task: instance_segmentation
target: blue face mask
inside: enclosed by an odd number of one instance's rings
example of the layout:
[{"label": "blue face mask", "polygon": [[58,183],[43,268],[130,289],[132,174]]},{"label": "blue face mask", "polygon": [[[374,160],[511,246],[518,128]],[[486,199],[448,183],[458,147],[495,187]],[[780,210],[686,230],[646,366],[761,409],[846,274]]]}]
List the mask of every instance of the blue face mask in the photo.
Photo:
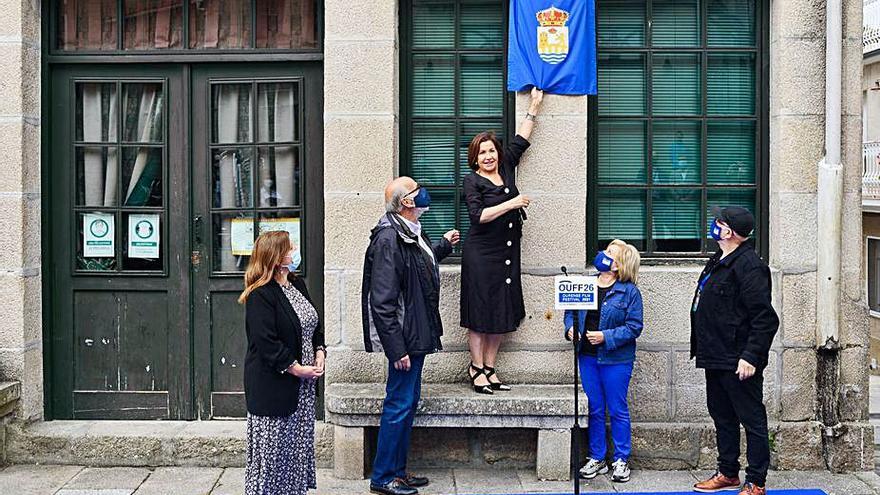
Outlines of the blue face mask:
[{"label": "blue face mask", "polygon": [[607,272],[612,271],[612,265],[614,260],[610,257],[603,251],[599,251],[594,259],[593,263],[596,269],[600,272]]},{"label": "blue face mask", "polygon": [[419,187],[418,192],[412,199],[416,208],[426,208],[430,207],[431,201],[430,195],[426,189],[422,187]]},{"label": "blue face mask", "polygon": [[718,223],[717,218],[713,223],[709,233],[711,239],[715,240],[716,242],[722,240],[722,235],[723,227]]},{"label": "blue face mask", "polygon": [[291,263],[286,266],[290,272],[295,272],[301,264],[302,260],[301,253],[297,248],[291,255]]}]

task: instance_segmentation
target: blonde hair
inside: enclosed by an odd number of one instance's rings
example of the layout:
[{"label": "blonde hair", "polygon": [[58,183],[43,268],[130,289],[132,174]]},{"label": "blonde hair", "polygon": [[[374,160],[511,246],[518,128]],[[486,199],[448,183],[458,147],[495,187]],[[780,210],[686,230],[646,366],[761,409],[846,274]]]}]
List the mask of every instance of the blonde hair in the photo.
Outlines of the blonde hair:
[{"label": "blonde hair", "polygon": [[619,239],[615,239],[610,242],[608,246],[618,246],[618,252],[615,258],[618,268],[617,275],[619,280],[623,282],[631,282],[638,285],[638,275],[640,264],[640,253],[636,247]]},{"label": "blonde hair", "polygon": [[256,239],[244,278],[245,288],[238,298],[239,304],[244,304],[251,293],[256,289],[267,284],[273,279],[275,267],[280,264],[291,248],[291,242],[288,231],[270,231],[262,234]]}]

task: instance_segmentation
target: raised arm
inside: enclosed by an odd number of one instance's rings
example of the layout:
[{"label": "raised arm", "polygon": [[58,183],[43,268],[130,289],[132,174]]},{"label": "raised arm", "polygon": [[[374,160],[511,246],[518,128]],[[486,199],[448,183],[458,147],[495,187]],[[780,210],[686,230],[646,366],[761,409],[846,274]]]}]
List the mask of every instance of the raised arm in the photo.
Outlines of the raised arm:
[{"label": "raised arm", "polygon": [[[531,93],[531,99],[528,111],[527,113],[532,116],[536,116],[538,115],[543,98],[543,91],[536,88],[532,88]],[[517,134],[521,136],[526,140],[529,140],[535,125],[535,120],[527,116],[522,121],[518,129]]]}]

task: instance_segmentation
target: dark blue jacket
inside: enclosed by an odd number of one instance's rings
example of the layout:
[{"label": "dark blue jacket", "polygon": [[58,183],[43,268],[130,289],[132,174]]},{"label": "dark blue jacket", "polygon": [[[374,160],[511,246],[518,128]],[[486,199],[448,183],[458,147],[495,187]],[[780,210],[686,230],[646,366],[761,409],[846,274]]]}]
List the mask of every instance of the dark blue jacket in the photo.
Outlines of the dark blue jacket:
[{"label": "dark blue jacket", "polygon": [[365,255],[362,289],[362,315],[365,350],[369,352],[384,352],[389,361],[394,362],[407,355],[422,355],[442,350],[440,339],[443,333],[439,309],[440,278],[439,263],[452,252],[452,245],[444,237],[433,245],[423,229],[421,234],[428,246],[432,246],[434,260],[419,246],[418,238],[396,215],[388,213],[382,218],[372,232],[370,244]]},{"label": "dark blue jacket", "polygon": [[[635,361],[636,345],[636,340],[641,334],[643,327],[643,303],[641,294],[637,286],[630,282],[623,282],[617,281],[607,293],[603,302],[600,315],[599,330],[604,333],[605,342],[597,347],[597,356],[599,364],[614,364],[629,363]],[[578,313],[580,334],[579,345],[584,339],[584,324],[587,312],[569,310],[564,313],[564,334],[567,340],[567,330],[573,326],[575,313]]]}]

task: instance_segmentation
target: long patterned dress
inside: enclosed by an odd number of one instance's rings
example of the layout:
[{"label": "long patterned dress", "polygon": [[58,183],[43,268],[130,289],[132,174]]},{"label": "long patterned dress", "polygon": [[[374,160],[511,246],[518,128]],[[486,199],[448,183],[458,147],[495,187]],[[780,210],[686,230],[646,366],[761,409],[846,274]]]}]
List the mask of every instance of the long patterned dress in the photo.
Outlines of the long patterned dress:
[{"label": "long patterned dress", "polygon": [[[300,386],[298,407],[293,415],[277,417],[247,415],[248,452],[245,479],[245,495],[306,495],[308,489],[316,489],[316,479],[314,447],[315,406],[316,398],[316,380],[303,380]],[[310,302],[293,285],[281,287],[300,320],[302,329],[302,365],[311,366],[315,364],[315,354],[312,344],[312,337],[318,323],[318,314]]]}]

